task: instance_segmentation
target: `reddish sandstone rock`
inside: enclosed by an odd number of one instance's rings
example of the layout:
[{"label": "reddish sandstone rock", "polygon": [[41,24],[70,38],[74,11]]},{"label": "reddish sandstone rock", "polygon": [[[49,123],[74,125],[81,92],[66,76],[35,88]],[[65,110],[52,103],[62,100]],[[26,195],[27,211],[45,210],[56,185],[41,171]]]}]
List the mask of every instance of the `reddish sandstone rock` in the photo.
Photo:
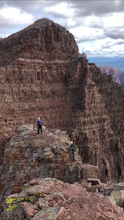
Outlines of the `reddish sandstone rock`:
[{"label": "reddish sandstone rock", "polygon": [[43,199],[45,198],[40,198],[39,201],[39,206],[40,208],[44,207],[48,207],[48,203],[47,200]]},{"label": "reddish sandstone rock", "polygon": [[[97,220],[102,219],[106,220],[110,219],[116,219],[120,220],[124,219],[124,213],[122,208],[116,207],[106,200],[99,194],[96,194],[85,192],[80,185],[72,184],[65,183],[56,179],[52,178],[47,178],[45,179],[38,180],[40,188],[44,187],[49,183],[51,186],[51,191],[46,194],[37,196],[35,199],[29,202],[26,202],[27,198],[26,196],[22,199],[26,200],[20,205],[21,197],[21,193],[16,196],[10,195],[8,199],[11,199],[11,209],[13,210],[7,212],[10,207],[10,203],[6,203],[5,208],[3,215],[3,219],[9,220],[13,220],[15,218],[21,219],[26,220],[27,215],[28,219],[35,220],[41,219],[46,220],[50,219],[53,220],[65,220],[69,219],[74,220],[82,220],[82,218],[88,220]],[[39,204],[42,200],[45,205],[45,201],[48,205],[48,207],[44,206],[41,206],[41,210],[36,209],[37,205],[35,204]],[[28,192],[28,189],[24,189],[25,191],[25,196]],[[20,217],[17,211],[20,207]],[[35,193],[36,186],[33,186]],[[48,196],[52,198],[48,201]],[[24,216],[23,210],[27,214]],[[15,199],[12,203],[12,198]],[[56,199],[61,197],[61,204],[60,199]]]},{"label": "reddish sandstone rock", "polygon": [[25,214],[28,219],[35,215],[38,211],[39,211],[37,206],[33,206],[31,203],[27,202],[23,202],[22,204],[24,211]]},{"label": "reddish sandstone rock", "polygon": [[[124,154],[123,148],[124,142],[123,132],[124,128],[124,104],[123,100],[124,96],[124,88],[113,81],[111,76],[107,76],[107,74],[102,74],[99,68],[94,64],[89,64],[84,54],[79,55],[77,46],[73,36],[65,28],[58,25],[47,19],[41,19],[25,29],[0,41],[0,101],[0,107],[1,111],[0,120],[0,159],[1,167],[0,192],[4,198],[10,193],[20,192],[22,185],[27,181],[35,177],[46,177],[46,171],[40,165],[43,160],[47,166],[47,175],[59,178],[65,181],[73,182],[77,180],[90,178],[99,178],[103,183],[116,182],[123,182],[124,178],[123,166]],[[61,150],[59,153],[55,139],[52,143],[52,134],[54,129],[60,129],[66,131],[75,142],[79,150],[79,155],[76,153],[76,166],[72,164],[67,153],[67,149],[63,150],[63,144],[61,144]],[[51,131],[48,135],[49,143],[46,142],[47,136],[43,141],[42,145],[39,144],[41,140],[28,130],[11,138],[19,125],[31,125],[36,126],[39,115],[42,119],[43,123]],[[45,149],[41,155],[39,150],[43,145]],[[66,143],[66,137],[59,142]],[[64,166],[69,160],[68,168]],[[58,166],[54,173],[55,163]],[[57,150],[57,159],[54,157]],[[54,137],[59,135],[59,131]],[[6,192],[3,189],[5,186]],[[99,177],[97,175],[99,170]],[[59,160],[61,154],[61,159]]]},{"label": "reddish sandstone rock", "polygon": [[[98,178],[99,174],[98,166],[93,166],[89,164],[82,164],[81,158],[78,154],[78,148],[75,152],[75,160],[73,163],[71,152],[69,151],[70,145],[70,139],[66,132],[58,130],[52,130],[50,133],[43,125],[43,131],[42,135],[37,133],[34,127],[33,131],[31,125],[27,126],[23,125],[16,129],[18,130],[11,138],[6,140],[4,151],[4,155],[3,159],[6,166],[3,167],[1,179],[1,201],[7,196],[11,193],[18,193],[22,190],[23,184],[26,184],[25,187],[28,187],[27,192],[29,196],[40,196],[41,194],[45,195],[48,193],[50,193],[53,182],[46,181],[44,186],[39,183],[43,181],[38,178],[32,179],[38,177],[42,178],[47,177],[53,177],[57,178],[66,182],[73,183],[82,179],[86,180],[91,177]],[[26,183],[30,180],[29,187]],[[9,187],[9,191],[7,190]]]}]

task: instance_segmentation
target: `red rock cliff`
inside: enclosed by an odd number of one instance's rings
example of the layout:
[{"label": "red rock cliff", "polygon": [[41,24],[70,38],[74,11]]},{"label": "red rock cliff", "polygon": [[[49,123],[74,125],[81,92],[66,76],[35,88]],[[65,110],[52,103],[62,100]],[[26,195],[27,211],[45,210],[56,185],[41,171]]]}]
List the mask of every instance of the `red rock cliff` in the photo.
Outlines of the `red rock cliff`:
[{"label": "red rock cliff", "polygon": [[79,56],[77,46],[73,36],[63,27],[47,19],[41,19],[25,29],[7,38],[0,41],[0,61],[1,65],[0,72],[0,106],[1,110],[0,121],[1,148],[0,152],[1,158],[1,167],[3,164],[2,160],[4,152],[4,143],[2,139],[6,134],[6,132],[10,132],[15,129],[18,124],[36,124],[38,115],[42,118],[44,124],[48,129],[55,128],[68,131],[77,144],[83,163],[88,163],[98,166],[100,171],[99,176],[103,183],[112,181],[116,182],[124,180],[123,164],[124,158],[123,146],[124,144],[123,134],[124,126],[123,124],[124,120],[123,112],[124,108],[123,96],[124,98],[124,91],[123,87],[113,82],[112,77],[101,73],[99,69],[93,64],[89,64],[85,56]]}]

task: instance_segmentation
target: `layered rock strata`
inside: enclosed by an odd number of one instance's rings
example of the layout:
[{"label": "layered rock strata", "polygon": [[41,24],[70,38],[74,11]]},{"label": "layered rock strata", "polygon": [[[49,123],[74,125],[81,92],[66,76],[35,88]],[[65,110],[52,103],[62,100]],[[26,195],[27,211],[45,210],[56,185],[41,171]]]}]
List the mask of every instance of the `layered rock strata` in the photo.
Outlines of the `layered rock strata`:
[{"label": "layered rock strata", "polygon": [[48,19],[40,19],[33,24],[29,26],[23,30],[16,33],[4,39],[1,39],[0,44],[0,66],[6,66],[13,63],[17,58],[35,59],[39,59],[47,62],[57,60],[63,60],[65,61],[69,59],[69,60],[78,55],[78,48],[75,42],[75,40],[72,34],[63,27],[59,25]]},{"label": "layered rock strata", "polygon": [[41,117],[44,125],[49,129],[55,128],[67,131],[70,137],[74,139],[79,149],[79,153],[83,163],[89,163],[94,166],[98,166],[100,171],[99,176],[102,182],[119,182],[124,180],[124,153],[123,149],[124,143],[123,135],[124,125],[123,126],[124,118],[123,114],[124,106],[124,88],[113,81],[111,75],[102,74],[100,70],[93,64],[89,64],[85,55],[79,55],[77,46],[73,36],[64,28],[47,19],[41,19],[25,29],[5,39],[1,39],[0,44],[0,106],[1,110],[0,121],[0,151],[1,171],[3,166],[4,150],[4,139],[7,134],[15,131],[16,127],[21,124],[31,124],[36,125],[37,117]]}]

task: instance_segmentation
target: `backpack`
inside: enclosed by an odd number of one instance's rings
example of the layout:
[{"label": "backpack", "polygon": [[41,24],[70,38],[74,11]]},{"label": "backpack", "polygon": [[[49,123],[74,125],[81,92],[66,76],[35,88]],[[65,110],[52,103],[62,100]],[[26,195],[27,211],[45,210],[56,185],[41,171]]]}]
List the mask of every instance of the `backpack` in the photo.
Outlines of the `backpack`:
[{"label": "backpack", "polygon": [[72,149],[70,150],[76,151],[76,145],[75,144],[71,144],[70,148]]},{"label": "backpack", "polygon": [[40,119],[38,122],[39,127],[40,126],[42,125],[42,121]]}]

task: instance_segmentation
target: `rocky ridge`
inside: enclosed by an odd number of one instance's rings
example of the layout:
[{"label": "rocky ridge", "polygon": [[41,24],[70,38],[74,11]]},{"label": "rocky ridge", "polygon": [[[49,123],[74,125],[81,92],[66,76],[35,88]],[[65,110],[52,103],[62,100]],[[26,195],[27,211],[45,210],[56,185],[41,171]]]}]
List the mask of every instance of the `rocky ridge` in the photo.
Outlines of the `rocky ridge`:
[{"label": "rocky ridge", "polygon": [[75,161],[76,162],[72,163],[71,152],[69,151],[70,145],[70,139],[67,134],[63,131],[57,130],[48,131],[44,125],[43,128],[43,134],[37,134],[37,128],[33,128],[33,125],[28,126],[26,125],[21,125],[17,130],[14,135],[6,137],[3,159],[4,163],[1,167],[1,176],[0,181],[1,185],[0,189],[1,201],[3,201],[8,195],[12,193],[16,193],[20,192],[21,188],[22,188],[24,183],[26,183],[32,179],[39,177],[39,178],[52,177],[62,180],[65,182],[73,183],[82,179],[83,178],[85,180],[90,177],[98,178],[98,166],[93,166],[89,164],[83,164],[81,158],[78,154],[78,149],[76,150],[75,155]]},{"label": "rocky ridge", "polygon": [[83,164],[81,158],[78,153],[78,148],[75,153],[75,161],[72,163],[72,156],[69,150],[70,146],[70,139],[66,132],[58,129],[49,131],[43,125],[43,134],[37,134],[37,128],[32,125],[21,125],[16,130],[14,134],[8,134],[6,137],[4,152],[4,167],[2,167],[1,184],[1,188],[0,195],[2,212],[0,216],[0,220],[29,219],[35,220],[40,219],[48,220],[75,219],[79,220],[82,219],[82,214],[86,220],[95,219],[110,219],[114,218],[118,220],[122,220],[124,216],[123,208],[124,194],[124,184],[122,183],[109,185],[101,183],[99,179],[100,173],[98,166],[93,166],[89,164]]},{"label": "rocky ridge", "polygon": [[[22,152],[18,151],[21,149],[21,142],[17,144],[15,139],[14,145],[10,146],[9,139],[6,143],[6,137],[14,133],[18,126],[24,124],[31,124],[35,126],[37,122],[37,117],[41,117],[44,124],[48,130],[58,129],[66,131],[75,142],[78,147],[81,162],[77,169],[83,164],[98,168],[100,180],[105,183],[112,183],[123,182],[124,178],[124,140],[123,136],[124,130],[124,117],[123,113],[124,109],[124,88],[113,81],[112,75],[102,74],[99,68],[93,63],[89,63],[85,54],[79,54],[75,39],[66,29],[58,25],[47,19],[41,19],[25,29],[7,38],[0,40],[0,107],[1,111],[0,116],[0,154],[1,184],[1,193],[3,185],[6,189],[3,194],[4,197],[18,189],[16,184],[19,181],[14,179],[24,175],[25,179],[30,177],[35,178],[34,174],[37,168],[35,167],[20,174],[21,165],[28,160],[28,166],[31,161],[33,145],[35,141],[31,141],[31,150],[29,139],[26,146],[27,152],[24,145]],[[23,150],[25,159],[22,158],[22,164],[18,165],[15,161],[22,157]],[[68,177],[63,170],[63,174],[64,182]],[[11,149],[10,152],[11,158],[6,154],[7,149]],[[7,179],[3,181],[3,177],[7,171],[8,175]],[[12,181],[12,186],[8,185],[9,177]],[[18,167],[19,175],[16,172],[16,166]],[[79,178],[74,176],[74,181]],[[34,136],[29,133],[30,138]],[[61,162],[57,159],[58,164]],[[18,133],[16,138],[18,141]],[[36,172],[38,176],[41,174]]]}]

